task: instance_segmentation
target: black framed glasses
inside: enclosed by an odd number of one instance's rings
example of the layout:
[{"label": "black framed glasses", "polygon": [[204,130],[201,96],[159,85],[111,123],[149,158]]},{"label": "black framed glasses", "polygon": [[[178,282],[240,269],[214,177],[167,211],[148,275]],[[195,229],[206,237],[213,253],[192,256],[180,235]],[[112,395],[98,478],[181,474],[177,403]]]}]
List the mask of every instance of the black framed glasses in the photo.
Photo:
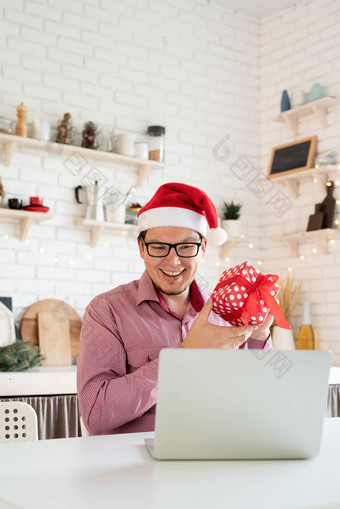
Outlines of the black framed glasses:
[{"label": "black framed glasses", "polygon": [[143,238],[142,241],[146,247],[148,255],[152,257],[165,257],[169,255],[171,249],[174,248],[176,253],[178,257],[185,258],[189,258],[196,257],[203,242],[193,243],[195,242],[178,243],[174,244],[159,242],[146,242]]}]

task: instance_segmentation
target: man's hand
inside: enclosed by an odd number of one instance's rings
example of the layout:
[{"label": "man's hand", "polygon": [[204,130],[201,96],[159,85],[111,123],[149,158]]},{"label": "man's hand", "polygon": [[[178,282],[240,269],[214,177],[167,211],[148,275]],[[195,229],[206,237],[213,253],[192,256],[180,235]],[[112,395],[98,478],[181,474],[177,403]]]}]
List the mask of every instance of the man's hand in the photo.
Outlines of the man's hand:
[{"label": "man's hand", "polygon": [[267,340],[270,333],[270,327],[272,324],[274,319],[273,314],[269,313],[266,319],[261,326],[258,326],[257,330],[252,333],[251,335],[251,339],[262,340],[260,341],[265,341]]},{"label": "man's hand", "polygon": [[[185,348],[221,348],[230,349],[235,346],[239,347],[252,335],[257,328],[257,326],[252,325],[237,327],[217,326],[208,322],[209,315],[212,310],[212,300],[210,297],[209,299],[202,309],[188,333],[186,339],[182,342],[181,346]],[[261,328],[265,325],[263,324]]]}]

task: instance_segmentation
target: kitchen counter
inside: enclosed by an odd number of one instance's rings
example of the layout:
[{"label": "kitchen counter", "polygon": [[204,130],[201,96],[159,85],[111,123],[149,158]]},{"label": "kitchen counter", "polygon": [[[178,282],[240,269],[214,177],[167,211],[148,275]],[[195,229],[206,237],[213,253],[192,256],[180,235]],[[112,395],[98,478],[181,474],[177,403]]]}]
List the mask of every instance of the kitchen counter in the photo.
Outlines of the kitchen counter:
[{"label": "kitchen counter", "polygon": [[[19,372],[12,372],[0,373],[0,396],[4,397],[9,396],[42,395],[65,394],[77,394],[76,381],[76,366],[61,366],[49,367],[45,367],[35,367],[27,371]],[[331,367],[329,381],[329,385],[340,385],[340,367]]]},{"label": "kitchen counter", "polygon": [[24,396],[64,394],[77,394],[76,381],[76,374],[77,366],[40,366],[21,372],[5,372],[0,373],[0,397],[15,396]]},{"label": "kitchen counter", "polygon": [[340,385],[340,367],[331,367],[330,372],[329,381],[329,385]]}]

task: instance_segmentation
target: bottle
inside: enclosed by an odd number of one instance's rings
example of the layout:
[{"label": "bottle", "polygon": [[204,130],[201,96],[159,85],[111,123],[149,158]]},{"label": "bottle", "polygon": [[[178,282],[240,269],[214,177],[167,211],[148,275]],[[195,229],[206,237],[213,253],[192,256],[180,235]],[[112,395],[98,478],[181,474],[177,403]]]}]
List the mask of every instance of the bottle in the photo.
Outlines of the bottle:
[{"label": "bottle", "polygon": [[312,350],[315,348],[314,341],[314,335],[313,330],[311,324],[310,318],[309,301],[305,301],[303,304],[303,317],[302,324],[299,331],[298,338],[298,349]]},{"label": "bottle", "polygon": [[333,195],[334,187],[334,181],[328,181],[326,185],[327,193],[325,198],[322,203],[322,210],[324,214],[324,220],[323,218],[322,228],[332,228],[333,226],[334,217],[336,204],[336,200]]},{"label": "bottle", "polygon": [[161,126],[149,126],[147,132],[149,136],[149,159],[160,162],[164,162],[165,154],[164,146],[165,134],[165,127]]}]

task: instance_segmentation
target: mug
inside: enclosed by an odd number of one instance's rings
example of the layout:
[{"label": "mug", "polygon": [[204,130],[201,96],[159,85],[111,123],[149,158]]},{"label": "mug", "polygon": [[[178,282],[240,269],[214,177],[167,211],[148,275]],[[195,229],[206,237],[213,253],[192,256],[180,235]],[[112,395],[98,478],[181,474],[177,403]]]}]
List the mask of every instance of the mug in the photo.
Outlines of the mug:
[{"label": "mug", "polygon": [[33,121],[33,138],[49,141],[50,137],[50,126],[49,122],[45,119],[39,118],[35,118]]},{"label": "mug", "polygon": [[130,133],[121,133],[115,136],[114,137],[114,151],[120,154],[130,156],[134,156],[135,152],[134,139],[134,135]]},{"label": "mug", "polygon": [[117,208],[115,204],[111,203],[106,205],[105,206],[106,221],[116,223],[125,223],[126,213],[126,208],[125,204],[121,205],[120,204]]},{"label": "mug", "polygon": [[296,107],[306,103],[306,95],[304,91],[302,90],[294,90],[292,94],[292,103],[293,107]]},{"label": "mug", "polygon": [[135,142],[135,156],[136,158],[148,160],[149,158],[149,144],[146,142]]},{"label": "mug", "polygon": [[11,209],[18,209],[16,210],[22,209],[22,200],[17,198],[9,198],[8,201],[8,207]]},{"label": "mug", "polygon": [[43,206],[43,198],[41,197],[33,196],[35,197],[30,197],[30,205],[33,206]]}]

